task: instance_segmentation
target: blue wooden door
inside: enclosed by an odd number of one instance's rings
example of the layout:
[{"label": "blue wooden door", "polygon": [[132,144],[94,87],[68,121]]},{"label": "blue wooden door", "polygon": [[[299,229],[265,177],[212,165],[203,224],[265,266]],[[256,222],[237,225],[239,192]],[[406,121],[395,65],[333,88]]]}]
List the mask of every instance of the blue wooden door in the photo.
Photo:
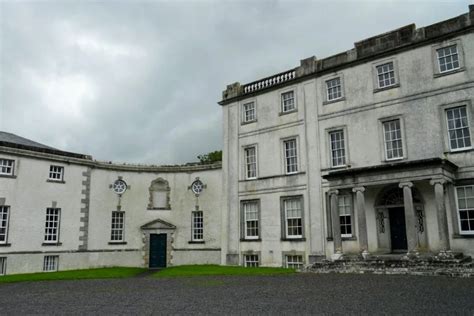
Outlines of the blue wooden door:
[{"label": "blue wooden door", "polygon": [[149,265],[150,268],[162,268],[166,267],[166,258],[167,238],[166,234],[150,234],[150,242]]}]

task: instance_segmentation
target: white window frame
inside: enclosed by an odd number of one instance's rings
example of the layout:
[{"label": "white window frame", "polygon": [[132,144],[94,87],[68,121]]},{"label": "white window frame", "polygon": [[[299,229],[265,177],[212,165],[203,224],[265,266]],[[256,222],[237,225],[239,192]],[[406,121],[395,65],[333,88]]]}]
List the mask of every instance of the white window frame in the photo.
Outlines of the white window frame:
[{"label": "white window frame", "polygon": [[[346,136],[347,134],[344,128],[340,128],[332,129],[328,131],[329,154],[330,158],[330,164],[331,168],[335,168],[344,167],[347,165],[347,147],[346,142],[347,144]],[[333,147],[333,143],[332,139],[332,135],[337,133],[342,133],[342,140],[343,146],[342,148],[334,149]],[[343,155],[340,157],[336,157],[336,159],[341,159],[342,156],[342,163],[340,164],[334,164],[334,158],[335,160],[334,154],[341,150],[343,150]],[[337,141],[341,143],[341,140]]]},{"label": "white window frame", "polygon": [[259,254],[253,253],[245,253],[247,254],[243,254],[243,259],[244,267],[259,267],[260,265],[260,258]]},{"label": "white window frame", "polygon": [[4,233],[0,233],[1,238],[4,240],[0,240],[0,244],[7,244],[8,242],[9,223],[10,213],[10,206],[4,205],[0,205],[0,231],[4,229]]},{"label": "white window frame", "polygon": [[[438,66],[439,73],[443,74],[449,72],[455,71],[461,68],[460,64],[459,53],[458,48],[456,43],[450,45],[438,48],[436,51]],[[444,72],[441,68],[441,59],[446,59],[447,57],[451,57],[452,59],[452,56],[456,56],[457,60],[457,67],[454,67],[455,62],[451,61],[451,65],[452,63],[454,68],[444,70]],[[455,49],[455,53],[450,52],[450,53],[451,54],[447,55],[440,56],[440,51],[445,50],[449,48],[451,50],[452,47],[456,48]],[[446,66],[449,63],[445,63]]]},{"label": "white window frame", "polygon": [[200,242],[204,240],[204,212],[200,210],[196,210],[198,211],[192,211],[191,233],[191,240],[194,241],[198,241]]},{"label": "white window frame", "polygon": [[5,176],[13,176],[15,171],[14,170],[15,164],[15,160],[11,159],[4,158],[0,158],[0,175]]},{"label": "white window frame", "polygon": [[[304,209],[303,196],[299,195],[297,196],[286,196],[281,198],[282,208],[284,223],[283,222],[284,228],[284,239],[302,239],[304,235]],[[299,208],[296,210],[299,210],[300,216],[289,216],[288,213],[287,202],[296,200],[299,204]],[[300,225],[292,225],[292,229],[300,227],[301,234],[290,234],[290,229],[289,220],[297,220],[299,219]]]},{"label": "white window frame", "polygon": [[[259,200],[246,200],[241,202],[242,206],[243,232],[243,239],[248,240],[256,240],[260,239],[260,204]],[[246,207],[249,205],[253,205],[257,211],[252,211],[252,213],[256,213],[256,218],[247,219],[247,215],[248,216],[247,212],[248,208]],[[247,231],[252,230],[256,231],[256,235],[249,235]],[[256,226],[249,227],[249,222],[256,223]]]},{"label": "white window frame", "polygon": [[[404,143],[405,143],[404,139],[403,126],[401,118],[397,117],[396,118],[386,119],[385,119],[381,121],[382,125],[382,131],[383,135],[382,135],[384,146],[384,148],[385,160],[390,161],[399,160],[404,159],[405,154]],[[387,133],[386,124],[389,124],[393,122],[398,122],[399,128],[400,137],[398,138],[391,139],[387,140]],[[401,147],[396,149],[400,149],[402,154],[399,156],[389,158],[389,154],[388,143],[393,143],[398,141],[400,141],[400,143]],[[392,135],[393,131],[390,131],[390,138]],[[394,151],[393,147],[391,148],[392,152]],[[398,155],[398,150],[397,153]]]},{"label": "white window frame", "polygon": [[[432,45],[432,65],[434,74],[434,78],[435,78],[463,71],[465,70],[463,45],[461,39],[457,38],[455,39],[447,40],[437,44]],[[440,66],[438,51],[441,49],[456,45],[456,48],[458,57],[459,67],[454,69],[448,70],[442,72],[441,69],[441,64]]]},{"label": "white window frame", "polygon": [[[55,244],[59,243],[60,232],[61,212],[61,208],[51,207],[46,209],[46,214],[44,239],[44,243],[50,243]],[[51,216],[56,216],[56,214],[50,214],[51,211],[57,211],[57,218],[51,218]],[[49,236],[53,236],[50,239]]]},{"label": "white window frame", "polygon": [[[447,133],[448,147],[451,152],[462,151],[472,149],[472,141],[471,120],[470,107],[466,104],[462,105],[459,105],[445,108],[444,110]],[[466,114],[466,116],[467,126],[463,126],[462,129],[468,128],[467,129],[469,133],[469,137],[470,145],[464,147],[452,148],[451,141],[449,123],[448,115],[448,111],[452,111],[461,108],[465,108]],[[462,128],[455,128],[454,131],[461,129]]]},{"label": "white window frame", "polygon": [[49,175],[48,179],[51,181],[61,182],[64,181],[64,166],[54,165],[50,165]]},{"label": "white window frame", "polygon": [[124,241],[125,239],[125,212],[123,211],[112,211],[111,214],[111,221],[110,242],[113,243],[119,243]]},{"label": "white window frame", "polygon": [[0,257],[0,275],[6,275],[7,259],[7,257]]},{"label": "white window frame", "polygon": [[54,272],[58,271],[59,265],[59,256],[57,255],[45,255],[43,261],[43,272]]},{"label": "white window frame", "polygon": [[[243,150],[244,152],[244,174],[245,172],[244,178],[248,180],[250,180],[257,179],[258,175],[258,154],[257,145],[253,145],[245,146]],[[249,162],[249,150],[253,150],[252,149],[254,150],[254,160],[253,162]],[[249,169],[252,164],[254,165],[254,169],[255,173],[252,177],[250,174],[250,169]]]},{"label": "white window frame", "polygon": [[[460,186],[456,186],[454,191],[455,191],[456,208],[458,223],[459,231],[461,235],[474,235],[474,227],[473,225],[472,230],[468,230],[468,231],[462,229],[460,212],[465,210],[468,214],[468,220],[470,219],[469,215],[469,211],[472,211],[474,214],[474,208],[468,208],[467,205],[467,200],[466,203],[466,208],[462,209],[460,208],[459,201],[458,188],[464,188],[471,187],[474,191],[474,185],[464,185]],[[473,197],[474,199],[474,194]]]},{"label": "white window frame", "polygon": [[[257,108],[255,99],[250,101],[247,101],[243,103],[242,103],[241,107],[242,111],[242,124],[252,123],[253,122],[257,121]],[[249,119],[247,115],[247,111],[246,106],[248,106],[249,105],[253,105],[253,118]]]},{"label": "white window frame", "polygon": [[[284,165],[284,173],[289,175],[290,174],[294,174],[298,173],[300,169],[299,156],[299,144],[298,137],[289,137],[291,138],[286,138],[282,140],[283,153]],[[294,156],[287,156],[287,151],[286,144],[294,141],[295,146],[294,149]],[[294,158],[295,159],[295,163],[289,164],[289,160]],[[290,165],[292,166],[296,166],[295,169],[297,170],[289,170]]]},{"label": "white window frame", "polygon": [[290,268],[298,270],[301,270],[304,266],[304,256],[300,254],[286,254],[285,257],[285,266],[286,268]]},{"label": "white window frame", "polygon": [[[338,196],[338,205],[337,203],[338,211],[338,215],[341,234],[342,239],[343,238],[350,238],[353,236],[354,232],[354,227],[353,204],[353,198],[351,194],[341,194],[339,195]],[[342,233],[342,226],[350,227],[351,231],[351,233]],[[350,224],[345,223],[341,223],[341,217],[349,217],[350,219]],[[349,202],[349,204],[346,204],[346,197]],[[341,212],[341,207],[343,208],[344,212]]]},{"label": "white window frame", "polygon": [[[334,102],[339,100],[343,98],[344,96],[343,89],[342,76],[339,76],[325,80],[326,90],[326,98],[327,102]],[[330,98],[332,97],[330,97],[332,94],[330,92],[331,89],[337,89],[335,88],[339,87],[339,92],[341,94],[337,97]],[[338,80],[339,80],[339,84],[334,86],[329,86],[330,83],[335,81]]]},{"label": "white window frame", "polygon": [[[374,84],[374,93],[390,89],[399,87],[400,85],[398,66],[398,62],[397,59],[393,58],[390,58],[382,60],[372,63],[373,82]],[[395,83],[388,85],[380,87],[378,68],[380,67],[390,63],[392,63],[393,66],[394,82]]]},{"label": "white window frame", "polygon": [[[294,89],[290,89],[292,90],[281,91],[280,94],[280,113],[283,114],[295,112],[297,110],[296,97],[296,90]],[[292,100],[292,108],[286,109],[285,108],[285,102],[289,100]],[[290,94],[291,93],[292,94],[292,98],[289,98],[285,99],[285,96]]]}]

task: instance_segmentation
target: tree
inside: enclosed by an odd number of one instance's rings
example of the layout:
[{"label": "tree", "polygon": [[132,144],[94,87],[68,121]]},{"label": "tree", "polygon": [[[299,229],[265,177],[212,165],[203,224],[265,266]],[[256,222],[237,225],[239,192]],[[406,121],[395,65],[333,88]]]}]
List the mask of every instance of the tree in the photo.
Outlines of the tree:
[{"label": "tree", "polygon": [[198,155],[197,157],[200,161],[201,164],[211,164],[213,163],[222,161],[222,152],[221,150],[219,151],[215,151],[207,153],[208,154]]}]

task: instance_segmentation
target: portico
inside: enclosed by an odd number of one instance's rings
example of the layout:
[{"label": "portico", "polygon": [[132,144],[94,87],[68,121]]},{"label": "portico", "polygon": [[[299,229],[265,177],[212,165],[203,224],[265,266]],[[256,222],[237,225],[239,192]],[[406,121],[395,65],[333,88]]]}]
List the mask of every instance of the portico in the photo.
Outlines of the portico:
[{"label": "portico", "polygon": [[[337,260],[348,254],[359,253],[365,259],[371,254],[398,253],[405,253],[407,258],[417,257],[420,253],[434,253],[446,256],[450,255],[450,247],[447,206],[449,199],[446,188],[452,184],[458,167],[449,161],[439,158],[385,164],[371,167],[355,168],[331,171],[324,175],[329,202],[327,210],[328,226],[328,240],[332,242],[332,259]],[[347,202],[340,203],[340,198],[346,201],[349,194],[353,213],[342,210],[341,205],[347,208]],[[340,233],[349,220],[351,225],[351,235]]]}]

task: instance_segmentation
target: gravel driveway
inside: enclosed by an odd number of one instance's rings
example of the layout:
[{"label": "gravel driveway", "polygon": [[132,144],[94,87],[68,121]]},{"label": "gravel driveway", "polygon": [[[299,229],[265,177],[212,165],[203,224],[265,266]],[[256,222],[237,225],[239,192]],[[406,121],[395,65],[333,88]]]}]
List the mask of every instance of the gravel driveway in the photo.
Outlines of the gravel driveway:
[{"label": "gravel driveway", "polygon": [[202,277],[170,279],[155,279],[148,277],[108,280],[57,281],[7,284],[0,284],[0,314],[172,314],[318,314],[322,313],[337,314],[381,314],[455,314],[474,315],[474,279],[459,279],[443,277],[424,277],[391,275],[309,274],[280,276]]}]

